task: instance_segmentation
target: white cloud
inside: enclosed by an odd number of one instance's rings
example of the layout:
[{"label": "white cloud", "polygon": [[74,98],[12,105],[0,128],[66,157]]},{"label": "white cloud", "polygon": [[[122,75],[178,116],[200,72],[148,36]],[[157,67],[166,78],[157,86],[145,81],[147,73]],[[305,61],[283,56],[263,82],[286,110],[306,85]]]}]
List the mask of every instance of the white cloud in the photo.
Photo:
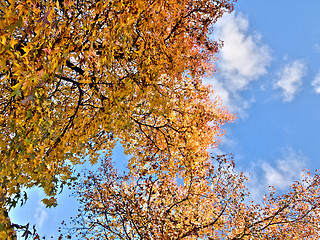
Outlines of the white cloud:
[{"label": "white cloud", "polygon": [[222,99],[226,107],[235,112],[241,117],[243,115],[244,111],[250,104],[250,100],[245,100],[240,96],[240,92],[246,90],[249,85],[252,81],[257,80],[262,76],[267,73],[267,68],[271,61],[271,53],[270,48],[266,45],[261,43],[261,36],[255,32],[255,34],[249,33],[249,20],[241,14],[235,14],[234,13],[225,15],[216,23],[216,33],[217,39],[220,39],[225,43],[219,54],[219,59],[217,63],[218,67],[220,70],[216,77],[217,79],[212,80],[212,84],[217,93]]},{"label": "white cloud", "polygon": [[314,91],[318,94],[320,94],[320,70],[315,77],[315,78],[311,83],[312,87],[313,85]]},{"label": "white cloud", "polygon": [[269,164],[271,163],[265,161],[255,165],[252,170],[253,171],[250,177],[249,188],[250,193],[251,191],[251,198],[257,201],[262,200],[263,195],[267,193],[269,186],[273,186],[277,190],[285,190],[291,186],[294,182],[302,180],[302,170],[306,167],[307,158],[300,153],[298,153],[291,148],[287,148],[285,155],[281,158],[277,159],[274,164]]},{"label": "white cloud", "polygon": [[44,223],[48,218],[48,214],[45,209],[44,205],[41,203],[39,203],[38,207],[37,207],[35,212],[34,217],[36,221],[36,225],[40,228],[42,227]]},{"label": "white cloud", "polygon": [[300,60],[296,60],[294,61],[289,63],[284,66],[282,70],[278,73],[278,80],[275,82],[274,87],[276,89],[280,89],[282,94],[283,100],[285,102],[289,102],[293,100],[300,89],[302,85],[302,80],[303,78],[306,74],[307,69],[305,63],[304,63]]},{"label": "white cloud", "polygon": [[229,110],[233,112],[235,110],[230,108],[232,108],[232,104],[231,93],[224,87],[222,82],[220,82],[216,78],[212,84],[213,88],[215,91],[216,95],[218,95],[221,99],[223,101],[223,105],[227,107],[228,109]]},{"label": "white cloud", "polygon": [[267,73],[266,67],[270,64],[271,58],[269,46],[261,44],[261,38],[260,34],[248,34],[249,26],[249,21],[241,14],[227,14],[217,24],[217,34],[224,43],[224,47],[221,49],[219,67],[223,76],[229,85],[229,89],[233,91],[237,91],[245,89],[250,82],[257,79]]},{"label": "white cloud", "polygon": [[277,189],[283,190],[289,187],[296,180],[301,180],[302,175],[301,174],[303,169],[305,165],[306,158],[302,155],[298,154],[291,149],[289,149],[288,155],[284,158],[277,161],[275,166],[272,166],[268,163],[264,162],[261,166],[264,174],[265,183],[269,186],[273,186]]}]

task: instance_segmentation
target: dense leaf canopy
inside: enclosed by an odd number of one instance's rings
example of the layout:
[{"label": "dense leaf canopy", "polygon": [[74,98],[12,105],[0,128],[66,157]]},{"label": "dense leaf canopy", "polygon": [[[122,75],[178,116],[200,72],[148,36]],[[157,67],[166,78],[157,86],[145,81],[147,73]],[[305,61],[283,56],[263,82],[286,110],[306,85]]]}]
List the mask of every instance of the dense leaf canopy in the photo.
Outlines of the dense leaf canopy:
[{"label": "dense leaf canopy", "polygon": [[219,100],[210,98],[211,90],[201,83],[201,77],[208,71],[212,56],[217,50],[218,44],[208,38],[209,26],[226,11],[232,9],[232,4],[226,1],[103,1],[22,1],[1,1],[1,26],[0,63],[1,69],[0,124],[1,170],[2,182],[6,187],[9,195],[13,194],[23,185],[29,187],[34,185],[41,186],[49,196],[54,194],[57,182],[64,181],[70,177],[70,163],[80,163],[82,158],[90,154],[92,163],[96,161],[99,150],[106,150],[109,155],[117,140],[121,141],[128,154],[132,154],[131,166],[152,162],[160,164],[170,170],[182,168],[196,159],[207,156],[206,151],[209,146],[216,144],[221,133],[219,126],[232,118],[221,106]]},{"label": "dense leaf canopy", "polygon": [[104,150],[108,156],[118,140],[122,143],[126,152],[132,156],[129,166],[132,170],[145,167],[154,172],[165,171],[183,176],[188,168],[200,164],[208,158],[208,148],[217,144],[222,133],[219,126],[234,118],[221,105],[220,100],[214,97],[210,88],[202,84],[202,78],[213,71],[213,57],[221,43],[210,40],[211,26],[222,14],[233,9],[233,1],[221,0],[141,0],[137,1],[125,0],[104,1],[96,0],[57,0],[0,0],[0,165],[1,207],[11,207],[17,205],[22,187],[40,186],[49,198],[43,201],[49,206],[56,205],[54,197],[60,187],[72,179],[72,165],[83,162],[85,157],[89,157],[92,163],[96,162],[100,150]]}]

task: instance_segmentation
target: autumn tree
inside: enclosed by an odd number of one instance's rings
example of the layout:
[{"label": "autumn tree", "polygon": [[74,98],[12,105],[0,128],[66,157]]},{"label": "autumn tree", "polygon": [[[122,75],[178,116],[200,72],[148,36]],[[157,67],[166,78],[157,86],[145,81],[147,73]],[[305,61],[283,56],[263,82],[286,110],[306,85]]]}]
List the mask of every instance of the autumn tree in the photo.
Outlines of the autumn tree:
[{"label": "autumn tree", "polygon": [[75,236],[79,239],[188,239],[229,239],[320,239],[320,189],[319,185],[320,176],[317,172],[312,178],[307,171],[303,180],[292,185],[290,192],[279,196],[271,189],[270,193],[264,197],[264,201],[261,205],[248,200],[249,193],[245,186],[246,178],[242,173],[236,173],[232,159],[228,156],[216,156],[213,161],[208,161],[199,168],[188,171],[186,178],[182,179],[175,178],[163,172],[159,175],[149,175],[147,171],[134,174],[118,175],[109,160],[105,159],[104,163],[98,174],[86,172],[84,178],[77,186],[77,195],[81,203],[80,214],[73,222],[75,226],[66,225],[68,230],[65,236]]},{"label": "autumn tree", "polygon": [[221,43],[213,41],[208,37],[212,32],[212,25],[223,13],[233,11],[233,1],[229,0],[116,0],[112,1],[90,0],[0,0],[0,185],[1,231],[7,226],[6,210],[16,205],[22,198],[21,188],[41,187],[48,197],[42,201],[49,206],[54,206],[56,192],[73,179],[73,165],[83,163],[85,156],[94,164],[99,156],[99,150],[104,150],[108,156],[118,140],[131,157],[129,168],[138,172],[144,167],[152,166],[151,173],[166,171],[184,177],[191,167],[201,166],[208,156],[207,149],[217,144],[222,133],[219,126],[234,118],[222,106],[219,100],[212,95],[212,90],[201,82],[203,77],[213,71],[212,61]]}]

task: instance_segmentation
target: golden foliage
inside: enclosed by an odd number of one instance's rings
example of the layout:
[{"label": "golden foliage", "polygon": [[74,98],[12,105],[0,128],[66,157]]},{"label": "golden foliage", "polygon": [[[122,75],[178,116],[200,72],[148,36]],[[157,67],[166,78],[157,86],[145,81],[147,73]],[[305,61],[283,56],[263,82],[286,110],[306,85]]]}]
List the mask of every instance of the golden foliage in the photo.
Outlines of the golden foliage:
[{"label": "golden foliage", "polygon": [[249,194],[244,184],[246,179],[244,175],[235,171],[233,161],[226,156],[217,156],[214,161],[209,161],[203,164],[201,174],[192,170],[188,172],[188,178],[182,179],[175,178],[165,173],[158,175],[149,175],[145,173],[135,174],[129,173],[120,177],[116,172],[107,158],[98,174],[87,172],[78,184],[77,193],[81,203],[80,215],[74,222],[76,227],[69,229],[70,236],[76,235],[82,239],[207,239],[229,239],[319,239],[320,199],[320,177],[318,173],[313,177],[306,173],[303,181],[292,184],[290,192],[276,197],[274,192],[269,193],[262,204],[256,204],[247,200]]},{"label": "golden foliage", "polygon": [[[42,201],[48,206],[56,206],[55,196],[59,189],[73,180],[73,165],[83,163],[86,156],[94,164],[103,150],[108,157],[118,140],[123,145],[126,153],[132,156],[128,165],[130,172],[123,176],[118,176],[107,159],[99,175],[89,175],[80,181],[78,194],[84,208],[79,218],[86,218],[83,227],[79,233],[82,238],[131,239],[298,239],[304,238],[319,239],[319,175],[304,178],[304,182],[292,185],[292,191],[276,198],[272,191],[263,204],[246,203],[245,198],[248,194],[244,185],[245,176],[235,173],[233,163],[220,156],[215,164],[209,160],[208,148],[217,145],[223,132],[219,127],[235,118],[222,105],[211,89],[201,82],[204,77],[214,72],[213,62],[214,56],[221,44],[210,39],[213,23],[226,12],[233,10],[233,0],[116,0],[112,1],[88,0],[0,0],[0,207],[0,233],[2,238],[14,238],[13,226],[19,229],[26,229],[25,233],[32,234],[26,226],[12,225],[6,211],[23,199],[21,189],[37,186],[43,189],[48,198]],[[40,237],[34,232],[33,236]]]},{"label": "golden foliage", "polygon": [[58,190],[72,179],[73,165],[83,162],[88,155],[92,163],[96,162],[100,150],[104,150],[108,156],[118,140],[122,143],[127,154],[131,154],[130,169],[139,171],[143,166],[152,164],[154,173],[164,171],[183,176],[189,168],[199,166],[208,158],[208,148],[217,144],[222,133],[220,126],[234,118],[212,94],[212,89],[202,84],[202,78],[213,71],[212,62],[220,43],[210,40],[211,26],[224,12],[232,11],[233,2],[225,0],[167,0],[139,0],[135,1],[125,0],[104,1],[96,0],[0,0],[0,156],[1,196],[9,208],[17,203],[11,199],[20,194],[21,188],[37,186],[43,189],[48,198],[42,201],[48,206],[56,206],[55,196]]}]

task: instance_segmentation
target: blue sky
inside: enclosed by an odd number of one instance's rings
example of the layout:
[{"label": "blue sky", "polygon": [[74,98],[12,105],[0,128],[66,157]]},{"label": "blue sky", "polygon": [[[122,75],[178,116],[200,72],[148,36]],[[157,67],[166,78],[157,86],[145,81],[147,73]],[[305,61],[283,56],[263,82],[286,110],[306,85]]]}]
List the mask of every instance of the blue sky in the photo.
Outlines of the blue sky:
[{"label": "blue sky", "polygon": [[[301,1],[295,0],[240,0],[235,5],[235,12],[224,16],[215,26],[215,37],[224,41],[224,47],[219,54],[219,59],[216,63],[220,71],[212,78],[204,80],[210,82],[227,107],[238,116],[237,120],[232,124],[225,126],[226,133],[217,149],[213,149],[213,153],[234,153],[237,168],[251,174],[249,188],[254,199],[259,199],[270,184],[283,191],[295,180],[300,180],[302,169],[307,168],[312,170],[320,168],[319,158],[320,154],[320,111],[318,107],[320,100],[320,0]],[[33,224],[37,224],[40,233],[49,236],[57,233],[57,229],[61,221],[76,213],[76,202],[68,196],[70,192],[65,191],[58,199],[59,206],[54,209],[47,209],[39,202],[43,197],[40,191],[32,190],[29,194],[29,202],[23,207],[11,212],[12,220],[22,224],[29,221]],[[119,156],[122,149],[118,146],[113,155]]]},{"label": "blue sky", "polygon": [[254,197],[258,198],[270,184],[284,191],[294,180],[299,180],[302,169],[307,168],[312,170],[320,168],[319,159],[319,130],[320,115],[317,106],[320,99],[320,30],[319,1],[309,1],[303,5],[300,1],[269,1],[248,0],[239,2],[235,6],[236,11],[232,14],[227,15],[216,24],[217,37],[224,40],[224,47],[220,52],[217,64],[220,71],[211,81],[218,95],[220,95],[227,107],[239,116],[235,123],[226,127],[226,134],[216,152],[234,153],[236,164],[242,171],[251,172],[251,191]]}]

